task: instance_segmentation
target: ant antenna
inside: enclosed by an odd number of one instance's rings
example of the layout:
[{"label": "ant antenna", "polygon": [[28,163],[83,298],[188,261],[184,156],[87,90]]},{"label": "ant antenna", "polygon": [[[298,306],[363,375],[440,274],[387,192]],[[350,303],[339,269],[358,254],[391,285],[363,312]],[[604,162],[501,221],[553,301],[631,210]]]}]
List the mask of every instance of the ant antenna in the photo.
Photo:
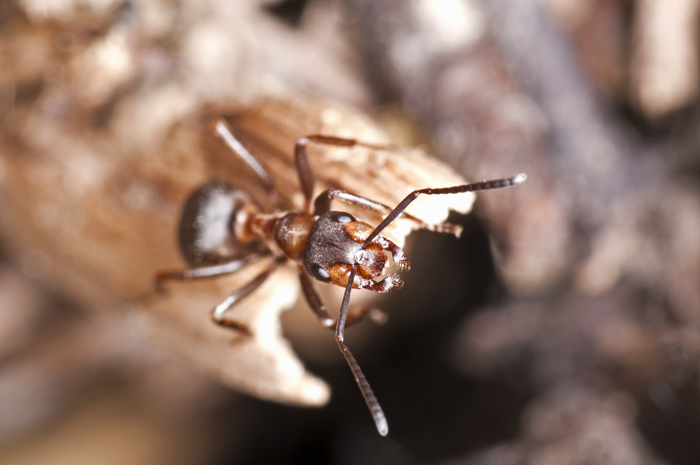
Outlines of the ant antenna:
[{"label": "ant antenna", "polygon": [[411,193],[398,204],[394,209],[374,230],[367,238],[364,242],[364,248],[368,245],[391,223],[415,200],[422,194],[433,195],[450,194],[454,194],[484,190],[511,187],[520,184],[525,181],[527,177],[523,172],[513,177],[479,182],[464,185],[442,188],[427,188],[416,190]]},{"label": "ant antenna", "polygon": [[336,340],[341,351],[345,357],[352,371],[354,376],[372,416],[378,431],[381,436],[386,436],[388,433],[388,423],[384,413],[377,399],[354,357],[353,357],[348,348],[344,343],[344,331],[348,312],[351,290],[358,268],[355,264],[349,276],[336,326]]}]

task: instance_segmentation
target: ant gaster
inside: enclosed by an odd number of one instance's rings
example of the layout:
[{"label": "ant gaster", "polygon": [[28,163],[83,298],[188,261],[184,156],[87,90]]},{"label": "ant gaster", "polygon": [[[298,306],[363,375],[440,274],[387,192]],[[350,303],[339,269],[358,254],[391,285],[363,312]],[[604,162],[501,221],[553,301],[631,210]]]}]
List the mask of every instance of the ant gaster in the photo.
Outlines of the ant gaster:
[{"label": "ant gaster", "polygon": [[[315,181],[307,157],[307,146],[312,143],[340,147],[364,146],[376,149],[380,147],[341,138],[318,135],[302,137],[295,143],[295,163],[306,205],[302,211],[279,211],[280,199],[269,173],[251,153],[234,137],[222,118],[212,123],[214,132],[254,171],[267,192],[274,210],[270,213],[262,212],[245,192],[222,180],[208,181],[192,193],[185,204],[179,228],[179,242],[181,253],[191,268],[177,271],[164,271],[156,274],[156,284],[160,287],[167,280],[190,280],[215,277],[230,273],[264,257],[272,257],[273,261],[267,268],[212,309],[211,316],[215,323],[250,335],[250,330],[246,324],[224,316],[234,305],[257,289],[279,266],[288,261],[297,262],[303,295],[323,326],[334,330],[337,343],[352,371],[380,434],[384,437],[388,432],[388,425],[381,407],[355,359],[344,342],[344,329],[364,316],[366,309],[348,311],[351,289],[366,289],[384,293],[402,288],[403,282],[397,275],[388,274],[392,264],[399,270],[409,268],[409,261],[401,247],[382,235],[382,231],[399,216],[418,223],[422,228],[459,235],[461,228],[448,224],[428,224],[403,211],[421,194],[431,195],[454,194],[514,186],[527,179],[524,173],[513,177],[442,188],[426,188],[413,191],[393,209],[378,202],[342,190],[328,189],[313,199]],[[317,280],[346,288],[336,322],[328,313],[310,276]],[[385,215],[384,219],[376,228],[344,212],[330,210],[330,204],[333,199]]]}]

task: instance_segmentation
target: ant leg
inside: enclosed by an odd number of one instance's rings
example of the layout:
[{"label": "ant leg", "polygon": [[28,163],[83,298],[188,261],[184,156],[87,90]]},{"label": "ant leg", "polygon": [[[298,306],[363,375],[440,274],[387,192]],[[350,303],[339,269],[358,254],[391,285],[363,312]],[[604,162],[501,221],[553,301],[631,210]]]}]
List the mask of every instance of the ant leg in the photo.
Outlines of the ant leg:
[{"label": "ant leg", "polygon": [[442,188],[427,188],[416,190],[411,193],[398,204],[394,209],[374,230],[367,238],[364,243],[364,248],[368,245],[392,222],[417,198],[422,194],[431,195],[454,194],[484,190],[510,187],[520,184],[526,180],[527,176],[521,173],[513,177],[472,183],[464,185]]},{"label": "ant leg", "polygon": [[225,121],[221,118],[216,118],[212,123],[212,130],[224,141],[227,146],[253,170],[263,185],[267,190],[270,201],[275,208],[280,204],[280,197],[274,185],[274,183],[269,173],[254,155],[253,156],[233,134]]},{"label": "ant leg", "polygon": [[[309,306],[317,317],[323,327],[335,330],[337,324],[330,315],[322,301],[317,287],[314,282],[308,275],[303,266],[300,266],[299,275],[304,296]],[[369,307],[361,307],[354,309],[349,309],[346,324],[346,328],[360,321],[368,314],[373,321],[378,324],[383,324],[387,318],[385,314],[379,310]]]},{"label": "ant leg", "polygon": [[385,323],[389,317],[383,311],[369,306],[359,306],[361,307],[349,308],[345,328],[352,326],[352,325],[361,321],[367,316],[376,324],[380,325]]},{"label": "ant leg", "polygon": [[279,254],[271,265],[253,279],[230,295],[213,309],[210,314],[213,321],[218,324],[225,327],[237,330],[250,335],[250,330],[246,324],[229,318],[224,318],[223,314],[232,308],[233,306],[256,290],[277,268],[288,259],[284,256]]},{"label": "ant leg", "polygon": [[164,291],[163,283],[167,281],[186,281],[210,278],[232,273],[255,261],[270,254],[269,252],[250,251],[233,258],[225,263],[182,270],[165,270],[157,273],[154,280],[154,286],[156,290],[160,292]]},{"label": "ant leg", "polygon": [[[331,200],[336,199],[344,202],[348,204],[353,205],[375,212],[383,214],[391,214],[392,208],[386,205],[364,197],[344,191],[331,188],[318,195],[314,203],[315,209],[314,215],[321,215],[329,211]],[[462,231],[461,226],[448,223],[434,224],[426,223],[420,219],[406,212],[401,212],[399,217],[405,218],[415,222],[422,228],[432,231],[448,233],[453,234],[459,237]]]},{"label": "ant leg", "polygon": [[385,436],[388,434],[388,424],[384,413],[370,386],[355,359],[344,342],[344,331],[348,315],[348,310],[352,286],[358,269],[356,265],[350,274],[344,295],[336,327],[335,336],[339,347],[350,367],[373,418],[376,427],[380,435]]},{"label": "ant leg", "polygon": [[315,143],[340,147],[352,147],[356,145],[378,148],[367,144],[359,143],[355,140],[329,136],[315,135],[310,135],[297,139],[295,146],[295,162],[300,179],[300,183],[305,199],[305,211],[309,211],[313,197],[313,192],[315,180],[308,161],[308,157],[306,147],[311,143]]},{"label": "ant leg", "polygon": [[333,330],[335,322],[333,319],[328,313],[325,306],[322,301],[317,287],[308,274],[302,264],[299,267],[299,274],[302,290],[308,304],[319,320],[322,326]]}]

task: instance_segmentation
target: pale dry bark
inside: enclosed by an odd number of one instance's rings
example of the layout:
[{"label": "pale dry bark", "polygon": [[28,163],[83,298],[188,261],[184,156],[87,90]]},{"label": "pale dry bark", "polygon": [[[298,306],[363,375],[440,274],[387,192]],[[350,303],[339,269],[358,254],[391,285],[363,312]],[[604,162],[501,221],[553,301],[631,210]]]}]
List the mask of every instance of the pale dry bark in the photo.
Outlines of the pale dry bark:
[{"label": "pale dry bark", "polygon": [[700,19],[700,3],[696,0],[684,0],[658,1],[640,0],[636,2],[637,8],[634,28],[635,38],[632,53],[631,73],[633,94],[641,111],[650,119],[658,119],[689,105],[698,95],[698,82],[700,78],[700,49],[698,45],[698,23]]}]

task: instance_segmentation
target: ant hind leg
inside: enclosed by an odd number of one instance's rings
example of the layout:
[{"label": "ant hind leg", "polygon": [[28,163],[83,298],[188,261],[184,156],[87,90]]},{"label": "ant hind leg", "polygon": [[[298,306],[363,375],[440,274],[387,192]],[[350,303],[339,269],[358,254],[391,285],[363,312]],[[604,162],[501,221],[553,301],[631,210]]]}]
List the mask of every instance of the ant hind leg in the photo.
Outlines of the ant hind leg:
[{"label": "ant hind leg", "polygon": [[321,298],[317,287],[302,265],[299,265],[299,276],[303,293],[309,306],[320,322],[322,326],[331,329],[335,329],[335,322],[328,312]]},{"label": "ant hind leg", "polygon": [[269,255],[268,251],[251,250],[241,254],[224,263],[181,270],[164,270],[160,271],[155,275],[154,282],[154,286],[157,292],[165,292],[163,284],[168,281],[188,281],[219,277],[220,276],[232,273],[242,268],[251,263]]},{"label": "ant hind leg", "polygon": [[223,140],[224,143],[242,160],[253,170],[261,183],[267,189],[269,199],[274,207],[278,207],[280,203],[280,196],[268,171],[260,162],[232,133],[228,125],[223,118],[216,118],[211,124],[212,131]]}]

